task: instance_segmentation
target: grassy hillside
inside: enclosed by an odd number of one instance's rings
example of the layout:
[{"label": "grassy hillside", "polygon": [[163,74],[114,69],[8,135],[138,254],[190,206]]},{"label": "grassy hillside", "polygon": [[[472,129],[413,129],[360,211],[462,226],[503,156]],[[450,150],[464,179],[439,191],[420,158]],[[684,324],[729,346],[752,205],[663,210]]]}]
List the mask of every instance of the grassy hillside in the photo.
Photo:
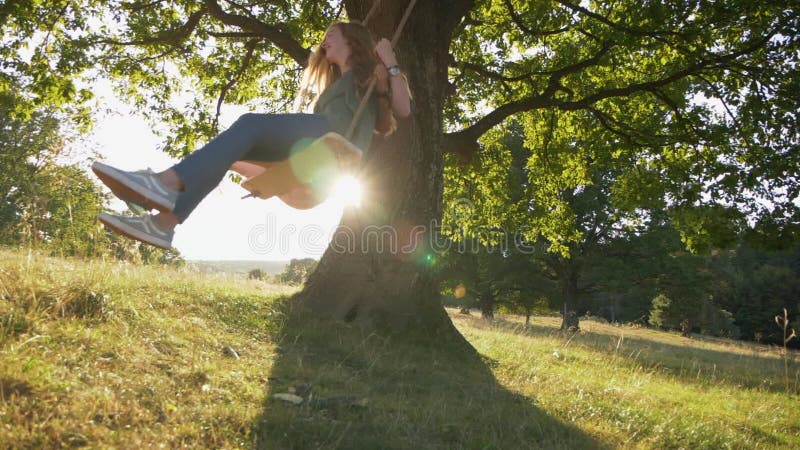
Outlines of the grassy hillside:
[{"label": "grassy hillside", "polygon": [[290,261],[265,261],[233,260],[211,261],[197,260],[195,261],[188,261],[187,265],[194,268],[198,271],[204,273],[219,273],[240,274],[247,275],[251,270],[259,269],[270,275],[276,275],[282,273]]},{"label": "grassy hillside", "polygon": [[[529,328],[511,316],[492,323],[451,312],[457,326],[479,353],[466,353],[440,338],[390,336],[343,324],[322,323],[289,308],[281,296],[290,292],[262,283],[160,268],[55,259],[0,250],[0,448],[106,447],[407,448],[800,448],[800,396],[785,393],[783,360],[775,349],[719,340],[686,339],[674,334],[584,322],[585,333],[568,337],[558,332],[556,318],[536,317]],[[297,387],[310,389],[311,394],[300,406],[274,398]],[[790,389],[798,392],[800,365],[792,353]]]}]

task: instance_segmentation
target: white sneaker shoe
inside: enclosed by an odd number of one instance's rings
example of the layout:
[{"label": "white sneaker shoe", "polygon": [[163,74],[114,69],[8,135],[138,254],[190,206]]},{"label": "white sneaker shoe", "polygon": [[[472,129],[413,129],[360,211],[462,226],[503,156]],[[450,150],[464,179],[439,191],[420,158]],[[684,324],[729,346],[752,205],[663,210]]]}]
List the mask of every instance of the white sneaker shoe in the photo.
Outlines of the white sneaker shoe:
[{"label": "white sneaker shoe", "polygon": [[121,216],[105,213],[100,213],[99,218],[100,222],[106,227],[117,233],[133,239],[142,242],[164,249],[168,249],[172,248],[171,243],[174,236],[174,229],[166,229],[157,224],[152,215],[148,214],[136,217]]},{"label": "white sneaker shoe", "polygon": [[100,162],[94,162],[91,167],[94,172],[103,183],[107,185],[116,196],[127,203],[137,204],[147,208],[154,209],[164,212],[172,212],[175,206],[179,192],[169,188],[162,183],[156,173],[149,169],[140,171],[130,172],[120,170]]}]

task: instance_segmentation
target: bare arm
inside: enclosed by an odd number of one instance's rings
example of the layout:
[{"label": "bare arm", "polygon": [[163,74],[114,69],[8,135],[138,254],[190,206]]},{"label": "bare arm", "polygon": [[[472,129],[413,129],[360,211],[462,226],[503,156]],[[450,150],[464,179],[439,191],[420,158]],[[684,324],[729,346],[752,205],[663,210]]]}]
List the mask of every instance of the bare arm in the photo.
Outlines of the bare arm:
[{"label": "bare arm", "polygon": [[[410,91],[406,78],[402,73],[395,76],[389,75],[386,69],[399,65],[396,57],[389,41],[384,38],[379,41],[375,48],[375,52],[384,67],[376,69],[376,76],[378,76],[378,83],[377,87],[380,92],[390,91],[391,107],[395,115],[399,118],[406,118],[411,114]],[[381,80],[382,76],[389,78]]]}]

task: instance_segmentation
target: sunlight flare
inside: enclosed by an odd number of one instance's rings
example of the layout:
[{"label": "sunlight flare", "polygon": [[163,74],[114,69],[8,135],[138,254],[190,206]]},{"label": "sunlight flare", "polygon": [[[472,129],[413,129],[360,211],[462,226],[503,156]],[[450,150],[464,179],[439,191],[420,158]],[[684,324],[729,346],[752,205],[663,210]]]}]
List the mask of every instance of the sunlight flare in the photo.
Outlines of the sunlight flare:
[{"label": "sunlight flare", "polygon": [[343,176],[338,181],[334,190],[334,196],[338,202],[345,206],[353,206],[358,207],[361,201],[363,192],[363,187],[358,179],[353,176]]}]

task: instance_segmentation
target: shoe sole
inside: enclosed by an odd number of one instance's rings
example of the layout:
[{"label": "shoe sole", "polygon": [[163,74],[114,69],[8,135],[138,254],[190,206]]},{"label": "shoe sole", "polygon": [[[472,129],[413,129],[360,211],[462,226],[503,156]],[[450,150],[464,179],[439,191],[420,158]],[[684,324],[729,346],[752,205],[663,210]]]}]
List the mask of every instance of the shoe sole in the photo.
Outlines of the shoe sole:
[{"label": "shoe sole", "polygon": [[104,226],[118,234],[165,250],[169,250],[172,248],[171,243],[164,240],[157,239],[152,236],[134,228],[127,226],[124,222],[120,221],[110,214],[100,212],[99,219]]},{"label": "shoe sole", "polygon": [[123,174],[119,171],[110,166],[98,162],[92,163],[92,169],[95,174],[112,192],[116,196],[121,200],[143,206],[149,209],[155,209],[161,212],[171,212],[174,208],[174,203],[156,194],[151,198],[137,191],[138,183],[134,186],[127,184]]}]

